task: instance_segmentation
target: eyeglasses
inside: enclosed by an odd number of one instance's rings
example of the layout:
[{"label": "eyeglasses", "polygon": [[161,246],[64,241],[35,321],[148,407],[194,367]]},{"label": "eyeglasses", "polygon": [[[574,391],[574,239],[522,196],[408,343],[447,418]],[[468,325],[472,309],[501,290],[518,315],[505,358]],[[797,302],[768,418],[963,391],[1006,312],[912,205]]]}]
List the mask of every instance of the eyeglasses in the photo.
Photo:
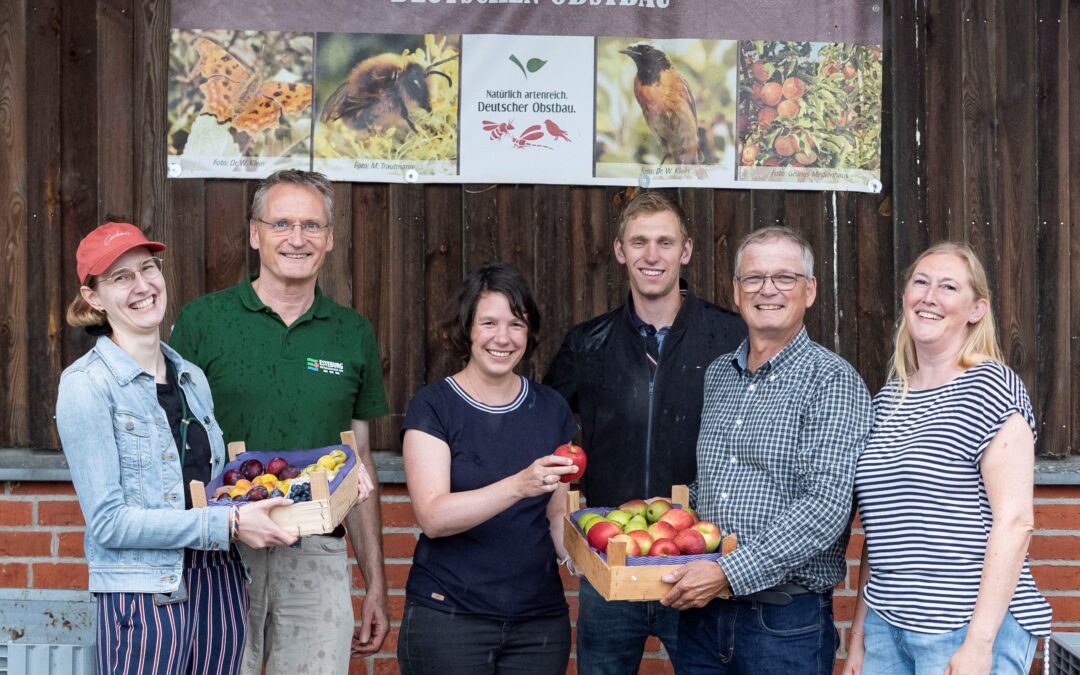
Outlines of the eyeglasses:
[{"label": "eyeglasses", "polygon": [[283,219],[272,222],[266,221],[259,218],[252,219],[267,226],[274,235],[282,236],[290,234],[295,227],[299,227],[304,236],[311,238],[315,238],[321,236],[325,231],[329,230],[331,226],[314,220],[306,220],[293,222]]},{"label": "eyeglasses", "polygon": [[736,278],[744,290],[749,293],[756,293],[762,289],[766,280],[771,280],[775,288],[779,291],[789,291],[795,288],[799,280],[807,276],[803,274],[791,273],[781,273],[774,275],[749,275]]},{"label": "eyeglasses", "polygon": [[162,275],[163,261],[161,257],[149,257],[142,262],[137,269],[127,268],[120,268],[108,276],[96,277],[90,286],[106,283],[112,284],[116,288],[120,290],[130,289],[135,283],[137,275],[142,277],[145,281],[154,281],[160,279]]}]

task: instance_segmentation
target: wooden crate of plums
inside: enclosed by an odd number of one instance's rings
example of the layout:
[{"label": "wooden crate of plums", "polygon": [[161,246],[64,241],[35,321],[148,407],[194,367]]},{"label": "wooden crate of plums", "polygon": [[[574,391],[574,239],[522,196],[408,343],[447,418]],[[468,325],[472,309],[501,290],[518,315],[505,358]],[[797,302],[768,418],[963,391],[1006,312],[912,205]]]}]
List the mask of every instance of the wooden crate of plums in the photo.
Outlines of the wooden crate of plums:
[{"label": "wooden crate of plums", "polygon": [[201,481],[191,481],[190,486],[193,506],[197,508],[242,504],[279,496],[291,498],[294,504],[274,508],[270,513],[271,518],[281,527],[298,536],[330,533],[337,527],[354,504],[358,494],[357,474],[361,465],[356,450],[356,440],[352,431],[341,432],[341,445],[294,451],[248,451],[243,442],[228,443],[229,461],[221,475],[204,485]]}]

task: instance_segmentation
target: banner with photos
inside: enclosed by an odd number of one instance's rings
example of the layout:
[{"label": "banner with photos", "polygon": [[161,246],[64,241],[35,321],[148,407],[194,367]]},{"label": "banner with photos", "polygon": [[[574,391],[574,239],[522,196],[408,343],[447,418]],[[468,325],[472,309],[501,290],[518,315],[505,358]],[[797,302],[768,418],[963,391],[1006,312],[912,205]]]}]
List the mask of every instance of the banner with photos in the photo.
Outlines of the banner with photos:
[{"label": "banner with photos", "polygon": [[526,183],[879,191],[881,162],[882,26],[880,3],[863,0],[729,0],[263,0],[258,10],[231,0],[173,0],[168,81],[168,176],[172,178],[259,178],[281,168],[314,169],[337,181],[472,183]]}]

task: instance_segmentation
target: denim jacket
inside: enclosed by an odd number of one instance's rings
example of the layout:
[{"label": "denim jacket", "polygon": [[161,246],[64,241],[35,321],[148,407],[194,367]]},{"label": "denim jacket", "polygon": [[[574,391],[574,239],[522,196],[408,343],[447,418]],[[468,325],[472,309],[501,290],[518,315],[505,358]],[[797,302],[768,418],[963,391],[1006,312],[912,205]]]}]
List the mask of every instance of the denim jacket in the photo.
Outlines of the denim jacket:
[{"label": "denim jacket", "polygon": [[[89,571],[89,590],[93,592],[172,592],[179,587],[184,561],[184,549],[229,550],[228,508],[198,508],[185,510],[181,463],[165,412],[158,403],[155,379],[108,337],[99,337],[94,347],[66,369],[61,376],[56,412],[57,427],[86,525],[84,545]],[[174,368],[191,412],[206,429],[211,447],[213,476],[221,472],[225,462],[223,434],[214,416],[209,384],[203,372],[163,342],[161,350]]]}]

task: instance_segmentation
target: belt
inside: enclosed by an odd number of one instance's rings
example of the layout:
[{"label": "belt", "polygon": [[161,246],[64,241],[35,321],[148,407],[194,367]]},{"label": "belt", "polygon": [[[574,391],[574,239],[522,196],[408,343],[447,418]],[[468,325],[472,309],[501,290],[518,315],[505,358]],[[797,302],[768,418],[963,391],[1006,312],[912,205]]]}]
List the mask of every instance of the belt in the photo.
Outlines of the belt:
[{"label": "belt", "polygon": [[812,594],[816,593],[798,584],[788,582],[779,584],[774,587],[743,596],[739,596],[735,598],[737,600],[758,602],[763,604],[779,606],[785,606],[791,603],[795,597]]}]

